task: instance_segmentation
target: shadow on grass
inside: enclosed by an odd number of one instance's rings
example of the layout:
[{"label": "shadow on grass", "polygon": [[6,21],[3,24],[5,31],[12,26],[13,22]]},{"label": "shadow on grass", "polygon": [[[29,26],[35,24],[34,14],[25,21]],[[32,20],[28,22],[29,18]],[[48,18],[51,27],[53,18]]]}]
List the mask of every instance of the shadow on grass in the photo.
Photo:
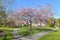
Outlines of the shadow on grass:
[{"label": "shadow on grass", "polygon": [[32,33],[34,33],[34,31],[40,32],[45,31],[52,31],[52,29],[48,29],[42,28],[36,28],[32,30]]},{"label": "shadow on grass", "polygon": [[53,29],[49,29],[41,28],[37,28],[32,30],[36,30],[45,31],[51,31]]}]

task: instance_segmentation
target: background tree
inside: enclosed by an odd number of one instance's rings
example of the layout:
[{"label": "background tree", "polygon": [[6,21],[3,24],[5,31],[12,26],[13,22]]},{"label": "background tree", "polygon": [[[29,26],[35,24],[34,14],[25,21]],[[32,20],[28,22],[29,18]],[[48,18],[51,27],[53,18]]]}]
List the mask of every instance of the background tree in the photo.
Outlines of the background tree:
[{"label": "background tree", "polygon": [[58,18],[57,20],[57,24],[60,28],[60,18]]},{"label": "background tree", "polygon": [[5,21],[2,23],[4,23],[4,27],[6,23],[6,18],[7,14],[6,9],[11,5],[12,1],[13,0],[0,0],[0,17],[1,21]]},{"label": "background tree", "polygon": [[40,24],[41,27],[41,22],[43,22],[44,21],[46,25],[48,22],[50,17],[51,18],[53,16],[53,12],[51,7],[50,6],[50,5],[46,6],[39,6],[41,7],[37,10],[36,17],[38,20]]}]

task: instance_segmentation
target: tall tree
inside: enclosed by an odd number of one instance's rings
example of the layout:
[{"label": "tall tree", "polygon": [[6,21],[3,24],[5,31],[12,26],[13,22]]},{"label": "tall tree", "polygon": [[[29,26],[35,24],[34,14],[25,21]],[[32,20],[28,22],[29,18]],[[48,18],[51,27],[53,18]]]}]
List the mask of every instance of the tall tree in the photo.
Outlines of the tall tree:
[{"label": "tall tree", "polygon": [[26,8],[28,9],[23,9],[22,11],[23,15],[22,15],[24,20],[25,18],[28,22],[29,20],[30,30],[32,30],[32,22],[34,18],[34,14],[35,12],[33,8]]},{"label": "tall tree", "polygon": [[5,27],[6,21],[6,15],[7,17],[6,13],[7,15],[6,9],[11,5],[12,1],[13,0],[0,0],[0,19],[5,22],[3,22]]}]

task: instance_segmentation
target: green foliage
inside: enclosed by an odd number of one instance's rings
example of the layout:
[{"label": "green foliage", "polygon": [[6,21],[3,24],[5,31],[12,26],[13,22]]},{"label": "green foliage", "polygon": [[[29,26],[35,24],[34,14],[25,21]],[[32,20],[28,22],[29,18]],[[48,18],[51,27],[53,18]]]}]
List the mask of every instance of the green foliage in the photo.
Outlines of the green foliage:
[{"label": "green foliage", "polygon": [[6,31],[4,36],[0,37],[0,40],[13,40],[14,38],[13,34],[11,33],[13,32],[8,30]]},{"label": "green foliage", "polygon": [[20,26],[19,34],[23,36],[26,36],[30,34],[29,29],[30,28],[26,26],[22,26],[21,28]]},{"label": "green foliage", "polygon": [[60,18],[58,19],[57,20],[58,25],[60,28]]},{"label": "green foliage", "polygon": [[30,33],[30,31],[26,30],[21,32],[20,31],[20,35],[24,36],[28,36]]},{"label": "green foliage", "polygon": [[18,31],[21,36],[26,36],[38,33],[44,31],[49,30],[51,29],[45,29],[32,27],[32,31],[31,32],[29,26],[24,26],[19,28],[21,29]]},{"label": "green foliage", "polygon": [[53,23],[49,22],[48,26],[50,27],[54,27]]},{"label": "green foliage", "polygon": [[3,32],[5,30],[0,30],[0,32]]},{"label": "green foliage", "polygon": [[30,25],[25,25],[23,26],[28,27]]}]

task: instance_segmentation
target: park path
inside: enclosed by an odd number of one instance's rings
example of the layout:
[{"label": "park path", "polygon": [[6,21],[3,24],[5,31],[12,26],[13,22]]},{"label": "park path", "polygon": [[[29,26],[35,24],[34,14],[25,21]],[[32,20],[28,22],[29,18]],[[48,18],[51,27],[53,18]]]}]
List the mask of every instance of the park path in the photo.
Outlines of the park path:
[{"label": "park path", "polygon": [[19,28],[17,28],[13,30],[13,32],[14,40],[20,40],[20,36],[21,37],[18,32]]},{"label": "park path", "polygon": [[40,38],[45,35],[53,31],[46,31],[35,34],[31,36],[29,36],[21,37],[18,32],[19,28],[17,28],[13,30],[13,34],[15,38],[14,40],[38,40],[36,39]]},{"label": "park path", "polygon": [[36,39],[40,38],[45,35],[53,31],[43,31],[45,32],[41,32],[31,36],[23,37],[19,39],[24,40],[38,40]]}]

